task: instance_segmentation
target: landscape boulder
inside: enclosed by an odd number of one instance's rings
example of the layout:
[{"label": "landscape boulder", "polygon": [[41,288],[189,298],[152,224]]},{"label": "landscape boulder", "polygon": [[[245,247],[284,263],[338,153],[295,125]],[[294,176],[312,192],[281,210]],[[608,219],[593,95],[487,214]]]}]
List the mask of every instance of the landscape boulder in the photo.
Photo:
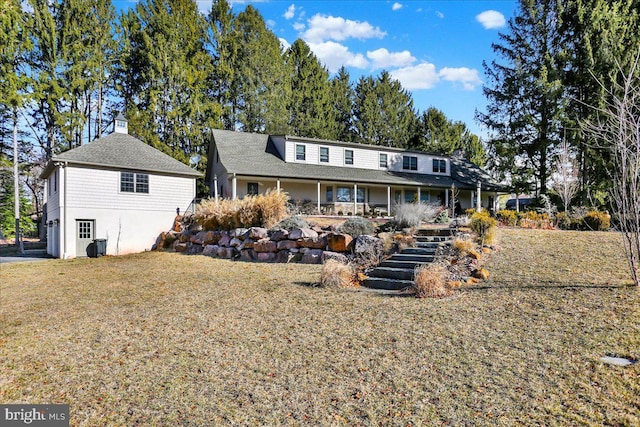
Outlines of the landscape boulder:
[{"label": "landscape boulder", "polygon": [[372,236],[366,235],[359,235],[352,244],[353,248],[353,252],[357,254],[372,253],[376,253],[382,250],[382,240],[378,238]]},{"label": "landscape boulder", "polygon": [[288,238],[291,240],[297,240],[303,238],[310,238],[314,239],[318,237],[318,233],[315,231],[309,228],[296,228],[298,229],[293,229],[289,234]]},{"label": "landscape boulder", "polygon": [[326,243],[326,237],[318,237],[316,238],[303,238],[298,240],[298,242],[299,246],[308,248],[319,249],[325,249],[327,244]]},{"label": "landscape boulder", "polygon": [[324,251],[322,254],[321,261],[324,265],[328,260],[334,260],[344,264],[348,263],[348,259],[344,254],[336,252],[328,251]]},{"label": "landscape boulder", "polygon": [[230,231],[229,234],[231,238],[237,237],[239,238],[243,238],[243,237],[248,231],[248,229],[244,228],[237,228]]},{"label": "landscape boulder", "polygon": [[261,253],[275,252],[277,249],[276,242],[272,241],[268,239],[263,239],[254,243],[253,248],[256,252]]},{"label": "landscape boulder", "polygon": [[280,251],[293,249],[298,248],[298,243],[297,241],[289,240],[282,240],[277,242],[277,250]]},{"label": "landscape boulder", "polygon": [[283,240],[288,239],[289,232],[286,230],[276,230],[274,231],[273,231],[270,238],[274,241],[279,241]]},{"label": "landscape boulder", "polygon": [[209,245],[204,246],[202,253],[203,255],[208,256],[216,256],[217,254],[218,246],[216,245],[211,244]]},{"label": "landscape boulder", "polygon": [[268,231],[266,228],[258,227],[251,227],[245,235],[245,239],[250,238],[256,240],[260,240],[268,237]]},{"label": "landscape boulder", "polygon": [[309,249],[302,255],[301,262],[301,263],[308,264],[320,264],[322,261],[322,255],[323,251],[319,249]]},{"label": "landscape boulder", "polygon": [[349,246],[353,239],[350,235],[341,233],[330,233],[327,238],[327,245],[329,250],[335,252],[346,252]]}]

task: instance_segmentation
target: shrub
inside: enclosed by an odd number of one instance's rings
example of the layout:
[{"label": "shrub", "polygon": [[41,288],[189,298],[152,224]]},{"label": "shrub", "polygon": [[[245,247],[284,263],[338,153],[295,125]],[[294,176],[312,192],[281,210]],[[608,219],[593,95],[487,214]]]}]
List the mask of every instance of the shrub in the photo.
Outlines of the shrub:
[{"label": "shrub", "polygon": [[333,259],[329,259],[323,264],[321,272],[321,286],[332,288],[342,288],[352,286],[354,285],[354,270],[349,264],[345,264]]},{"label": "shrub", "polygon": [[421,298],[440,298],[448,296],[452,294],[452,290],[447,285],[446,281],[448,274],[447,268],[439,264],[429,264],[418,267],[415,272],[414,285],[416,297]]},{"label": "shrub", "polygon": [[417,227],[424,221],[432,221],[440,211],[441,207],[439,205],[431,203],[402,203],[395,206],[394,220],[399,227],[402,228]]},{"label": "shrub", "polygon": [[303,228],[310,228],[310,224],[306,220],[301,217],[296,215],[297,216],[292,216],[284,219],[279,222],[272,227],[272,229],[277,230],[285,230],[290,231],[294,229]]},{"label": "shrub", "polygon": [[450,222],[450,220],[447,209],[443,209],[437,216],[434,221],[439,224],[446,224]]},{"label": "shrub", "polygon": [[524,228],[539,229],[548,229],[552,228],[552,223],[550,218],[547,213],[539,213],[535,211],[527,211],[520,214],[520,226]]},{"label": "shrub", "polygon": [[486,211],[474,213],[471,218],[471,228],[485,244],[492,244],[495,234],[495,230],[497,225],[497,221],[488,214]]},{"label": "shrub", "polygon": [[264,195],[246,196],[242,199],[218,199],[205,199],[197,205],[194,217],[195,222],[206,230],[229,229],[241,227],[263,226],[269,227],[286,216],[286,205],[288,198],[287,194],[276,190],[269,190]]},{"label": "shrub", "polygon": [[336,229],[338,232],[348,234],[354,237],[361,235],[373,235],[375,231],[373,224],[365,218],[357,217],[353,217],[348,219]]},{"label": "shrub", "polygon": [[557,227],[563,230],[569,230],[573,228],[574,222],[570,216],[565,212],[558,212],[555,216],[555,222]]},{"label": "shrub", "polygon": [[506,226],[516,226],[518,223],[518,216],[516,211],[510,210],[499,210],[496,214],[498,221],[502,224]]},{"label": "shrub", "polygon": [[471,252],[474,248],[474,244],[472,240],[468,239],[456,238],[453,242],[453,248],[460,252],[461,253],[467,253]]},{"label": "shrub", "polygon": [[606,212],[594,211],[589,211],[582,219],[583,227],[584,229],[598,231],[604,231],[610,229],[610,216]]}]

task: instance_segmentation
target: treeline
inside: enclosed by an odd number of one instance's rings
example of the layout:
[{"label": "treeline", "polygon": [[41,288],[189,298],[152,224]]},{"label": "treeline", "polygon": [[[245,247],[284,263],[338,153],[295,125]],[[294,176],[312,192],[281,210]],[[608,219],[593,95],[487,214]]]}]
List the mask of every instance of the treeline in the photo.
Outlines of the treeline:
[{"label": "treeline", "polygon": [[573,180],[579,180],[579,194],[572,198],[585,206],[608,207],[607,195],[611,185],[611,172],[616,166],[612,160],[610,146],[593,140],[583,129],[586,122],[596,123],[602,111],[609,103],[640,54],[640,0],[520,0],[517,12],[509,21],[508,30],[500,34],[500,41],[492,46],[498,57],[496,61],[485,64],[486,80],[484,91],[489,103],[486,111],[477,112],[476,117],[492,131],[489,147],[492,168],[511,181],[515,190],[547,193],[549,183],[560,193],[559,188],[569,189]]},{"label": "treeline", "polygon": [[485,164],[485,151],[479,138],[468,130],[464,123],[451,121],[435,107],[422,112],[415,110],[411,94],[385,71],[375,77],[363,77],[353,84],[345,67],[332,77],[303,40],[297,40],[286,50],[252,5],[235,14],[226,0],[214,1],[208,14],[199,13],[195,0],[143,0],[118,17],[111,0],[2,0],[2,77],[0,103],[2,154],[7,155],[11,146],[13,125],[17,125],[34,140],[47,159],[58,152],[84,144],[103,135],[116,111],[125,111],[131,134],[185,162],[195,153],[202,154],[201,167],[205,165],[207,131],[217,128],[321,138],[427,150],[447,154],[460,149],[477,164]]}]

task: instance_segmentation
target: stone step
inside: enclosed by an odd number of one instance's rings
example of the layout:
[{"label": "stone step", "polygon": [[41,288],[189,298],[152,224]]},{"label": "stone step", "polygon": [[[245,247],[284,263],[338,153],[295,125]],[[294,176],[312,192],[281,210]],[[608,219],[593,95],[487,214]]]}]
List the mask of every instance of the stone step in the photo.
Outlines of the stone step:
[{"label": "stone step", "polygon": [[401,261],[388,259],[380,263],[380,267],[387,267],[403,269],[414,269],[418,266],[424,265],[426,262],[412,261]]},{"label": "stone step", "polygon": [[24,255],[27,256],[45,256],[48,254],[47,253],[46,249],[25,249],[24,251]]},{"label": "stone step", "polygon": [[376,289],[393,290],[400,290],[409,288],[413,287],[414,283],[412,280],[398,280],[386,278],[369,277],[363,282],[363,286],[370,288]]},{"label": "stone step", "polygon": [[415,238],[416,242],[427,243],[434,243],[432,242],[438,243],[447,241],[451,239],[451,237],[449,236],[415,236]]},{"label": "stone step", "polygon": [[421,254],[401,253],[396,253],[391,256],[386,260],[401,261],[412,261],[424,263],[428,263],[434,261],[434,255],[432,254],[425,255]]},{"label": "stone step", "polygon": [[367,273],[367,276],[372,277],[392,279],[403,280],[408,280],[410,281],[414,279],[414,269],[408,269],[385,267],[376,267]]},{"label": "stone step", "polygon": [[437,250],[437,244],[436,246],[420,247],[409,247],[405,248],[400,251],[401,254],[409,254],[430,255],[434,255]]},{"label": "stone step", "polygon": [[451,230],[448,228],[436,228],[438,229],[430,228],[421,228],[417,230],[416,231],[415,235],[418,236],[439,236],[444,237],[451,236]]}]

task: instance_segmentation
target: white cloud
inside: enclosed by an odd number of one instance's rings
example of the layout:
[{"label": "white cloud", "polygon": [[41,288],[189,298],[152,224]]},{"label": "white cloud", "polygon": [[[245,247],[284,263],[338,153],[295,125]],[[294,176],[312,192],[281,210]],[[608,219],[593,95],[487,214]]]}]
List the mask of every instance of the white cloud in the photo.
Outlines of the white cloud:
[{"label": "white cloud", "polygon": [[279,38],[280,43],[281,47],[282,50],[284,51],[290,48],[291,45],[290,44],[287,40],[283,38]]},{"label": "white cloud", "polygon": [[415,89],[430,89],[440,80],[434,64],[424,62],[414,66],[410,66],[391,71],[390,75],[401,83],[403,87],[410,90]]},{"label": "white cloud", "polygon": [[488,10],[481,13],[476,16],[476,20],[486,29],[491,29],[500,28],[505,26],[506,22],[505,18],[503,14],[497,11],[493,10]]},{"label": "white cloud", "polygon": [[276,22],[274,20],[270,19],[269,18],[266,22],[267,26],[272,29],[276,27]]},{"label": "white cloud", "polygon": [[283,15],[284,18],[288,20],[292,19],[295,15],[295,12],[296,8],[294,4],[291,4]]},{"label": "white cloud", "polygon": [[331,41],[328,41],[320,43],[309,43],[310,48],[318,58],[328,69],[332,73],[337,71],[342,65],[362,69],[368,68],[369,63],[365,57],[359,53],[357,54],[352,52],[344,45]]},{"label": "white cloud", "polygon": [[442,12],[438,11],[436,11],[436,16],[441,19],[445,18],[444,17],[444,14]]},{"label": "white cloud", "polygon": [[320,43],[327,40],[343,41],[349,38],[354,38],[362,40],[372,38],[382,38],[387,34],[378,27],[374,27],[366,21],[364,22],[350,20],[339,17],[328,16],[317,14],[308,20],[309,28],[302,34],[302,38],[309,43]]},{"label": "white cloud", "polygon": [[373,51],[367,51],[366,55],[372,62],[372,68],[377,69],[381,68],[404,67],[413,64],[416,60],[407,49],[400,52],[389,52],[386,48],[381,48]]},{"label": "white cloud", "polygon": [[465,90],[473,90],[482,83],[478,75],[478,71],[474,69],[470,69],[465,67],[454,68],[446,67],[439,71],[438,75],[444,80],[456,83],[460,83]]},{"label": "white cloud", "polygon": [[403,5],[397,2],[395,2],[392,6],[392,10],[395,11],[396,11],[402,8],[403,6]]},{"label": "white cloud", "polygon": [[293,24],[293,28],[297,31],[299,32],[305,29],[306,27],[304,23],[300,22],[296,22]]}]

